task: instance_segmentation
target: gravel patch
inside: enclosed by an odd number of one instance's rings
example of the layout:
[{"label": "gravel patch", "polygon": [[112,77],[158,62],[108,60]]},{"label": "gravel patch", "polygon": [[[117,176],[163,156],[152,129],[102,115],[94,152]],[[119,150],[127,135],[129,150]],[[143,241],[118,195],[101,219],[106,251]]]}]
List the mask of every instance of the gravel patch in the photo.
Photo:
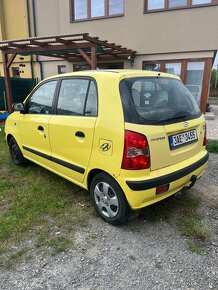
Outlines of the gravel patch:
[{"label": "gravel patch", "polygon": [[74,248],[66,252],[53,257],[46,254],[46,249],[43,251],[30,253],[34,257],[29,260],[21,263],[11,270],[0,269],[0,290],[21,289],[44,289],[79,289],[83,290],[102,289],[141,289],[170,290],[176,289],[185,290],[218,289],[218,231],[217,199],[218,195],[218,155],[211,154],[208,170],[191,191],[201,196],[203,200],[200,210],[203,216],[203,222],[207,224],[212,233],[205,252],[201,255],[191,252],[187,246],[188,238],[181,235],[174,219],[167,222],[163,221],[156,223],[149,222],[141,218],[137,218],[122,227],[114,227],[107,224],[97,217],[91,217],[87,226],[76,232]]}]

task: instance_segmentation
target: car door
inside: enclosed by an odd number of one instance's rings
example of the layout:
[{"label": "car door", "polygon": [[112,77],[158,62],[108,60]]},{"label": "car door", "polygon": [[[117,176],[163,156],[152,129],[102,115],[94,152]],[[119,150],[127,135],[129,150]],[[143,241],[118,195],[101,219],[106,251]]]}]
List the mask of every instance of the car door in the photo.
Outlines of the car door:
[{"label": "car door", "polygon": [[51,156],[51,150],[49,138],[48,124],[51,117],[52,111],[52,106],[56,89],[57,84],[57,80],[52,80],[44,83],[38,87],[36,89],[28,99],[25,105],[25,112],[20,115],[20,137],[24,154],[24,156],[33,161],[47,168],[52,167]]},{"label": "car door", "polygon": [[97,88],[94,80],[87,78],[78,78],[66,78],[61,81],[57,103],[56,115],[51,116],[49,124],[49,130],[52,154],[53,165],[56,171],[63,176],[77,183],[82,183],[88,166],[92,150],[94,130],[97,117]]}]

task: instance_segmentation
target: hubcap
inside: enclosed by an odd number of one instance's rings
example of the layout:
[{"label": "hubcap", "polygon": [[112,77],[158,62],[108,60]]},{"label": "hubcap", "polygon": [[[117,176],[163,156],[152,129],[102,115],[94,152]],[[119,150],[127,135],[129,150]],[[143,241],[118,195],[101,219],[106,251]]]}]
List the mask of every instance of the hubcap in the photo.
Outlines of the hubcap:
[{"label": "hubcap", "polygon": [[13,159],[18,160],[19,160],[19,152],[18,148],[16,144],[13,144],[11,147],[11,151]]},{"label": "hubcap", "polygon": [[104,182],[98,182],[100,183],[96,184],[94,191],[94,196],[95,202],[99,209],[103,216],[104,215],[106,217],[112,218],[116,216],[118,212],[119,208],[119,204],[117,196],[115,192],[111,186],[108,183]]}]

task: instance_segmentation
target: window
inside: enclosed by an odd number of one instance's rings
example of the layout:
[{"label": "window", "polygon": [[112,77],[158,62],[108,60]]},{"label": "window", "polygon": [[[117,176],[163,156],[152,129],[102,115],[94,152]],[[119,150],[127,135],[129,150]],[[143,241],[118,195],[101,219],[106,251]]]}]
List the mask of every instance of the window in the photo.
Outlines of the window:
[{"label": "window", "polygon": [[160,71],[161,66],[160,63],[148,63],[150,64],[145,64],[145,70],[154,71]]},{"label": "window", "polygon": [[62,74],[67,72],[67,70],[66,65],[59,65],[57,66],[58,70],[58,74]]},{"label": "window", "polygon": [[123,15],[124,11],[124,0],[70,0],[72,4],[72,20],[74,21],[81,20],[85,20],[95,18],[93,19],[98,18]]},{"label": "window", "polygon": [[218,5],[218,0],[145,0],[145,11],[148,12],[163,10],[168,10],[182,8],[190,8],[198,6]]},{"label": "window", "polygon": [[182,65],[181,62],[177,62],[179,63],[166,63],[165,68],[165,72],[167,73],[176,75],[180,77],[181,75],[181,69]]},{"label": "window", "polygon": [[123,14],[124,8],[124,4],[123,2],[125,1],[121,0],[109,0],[109,15]]},{"label": "window", "polygon": [[175,60],[177,61],[171,60],[165,60],[167,61],[149,62],[144,62],[143,65],[143,69],[152,71],[156,71],[165,72],[167,73],[176,75],[180,77],[182,76],[182,68],[183,68],[182,64],[182,60]]},{"label": "window", "polygon": [[187,70],[186,85],[189,90],[195,98],[200,105],[201,98],[201,95],[203,80],[205,64],[205,62],[188,62],[187,66]]},{"label": "window", "polygon": [[[170,78],[142,77],[140,78],[128,78],[120,82],[120,90],[124,113],[125,121],[130,123],[154,125],[157,124],[169,124],[178,121],[192,119],[201,116],[200,110],[192,95],[190,93],[180,80]],[[181,119],[177,117],[181,115]]]},{"label": "window", "polygon": [[54,95],[56,89],[57,81],[51,81],[44,84],[43,84],[38,88],[36,90],[28,100],[26,105],[26,109],[27,113],[32,114],[51,114],[52,112],[52,106]]},{"label": "window", "polygon": [[154,61],[148,62],[150,61],[143,62],[143,69],[148,70],[152,70],[154,64],[158,64],[160,72],[164,72],[176,75],[180,77],[182,81],[186,86],[192,94],[196,100],[199,106],[201,106],[202,111],[204,111],[206,107],[207,97],[209,87],[210,75],[210,71],[212,67],[212,59],[208,58],[202,59],[192,59],[174,60]]},{"label": "window", "polygon": [[78,79],[68,79],[62,80],[61,85],[58,102],[57,109],[57,114],[60,115],[83,116],[81,115],[92,116],[97,116],[97,93],[96,86],[94,82],[87,79]]},{"label": "window", "polygon": [[212,0],[192,0],[192,4],[194,5],[207,4],[211,4],[212,2]]},{"label": "window", "polygon": [[165,0],[148,0],[147,3],[147,10],[163,9],[164,8]]},{"label": "window", "polygon": [[180,7],[187,6],[188,2],[187,0],[169,0],[169,8]]}]

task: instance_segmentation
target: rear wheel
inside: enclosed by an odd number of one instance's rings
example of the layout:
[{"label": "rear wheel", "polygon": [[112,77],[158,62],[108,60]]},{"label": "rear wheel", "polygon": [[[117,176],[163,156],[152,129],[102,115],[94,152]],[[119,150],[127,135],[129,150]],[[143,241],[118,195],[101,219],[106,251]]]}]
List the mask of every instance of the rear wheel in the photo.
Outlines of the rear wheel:
[{"label": "rear wheel", "polygon": [[91,183],[90,190],[92,201],[96,210],[101,217],[107,222],[113,225],[117,225],[125,223],[127,218],[127,214],[128,206],[124,194],[122,190],[118,184],[113,178],[108,175],[104,173],[98,173],[93,179]]},{"label": "rear wheel", "polygon": [[27,161],[23,156],[23,155],[16,141],[12,136],[9,141],[9,147],[11,158],[14,164],[18,165],[22,165],[26,163]]}]

